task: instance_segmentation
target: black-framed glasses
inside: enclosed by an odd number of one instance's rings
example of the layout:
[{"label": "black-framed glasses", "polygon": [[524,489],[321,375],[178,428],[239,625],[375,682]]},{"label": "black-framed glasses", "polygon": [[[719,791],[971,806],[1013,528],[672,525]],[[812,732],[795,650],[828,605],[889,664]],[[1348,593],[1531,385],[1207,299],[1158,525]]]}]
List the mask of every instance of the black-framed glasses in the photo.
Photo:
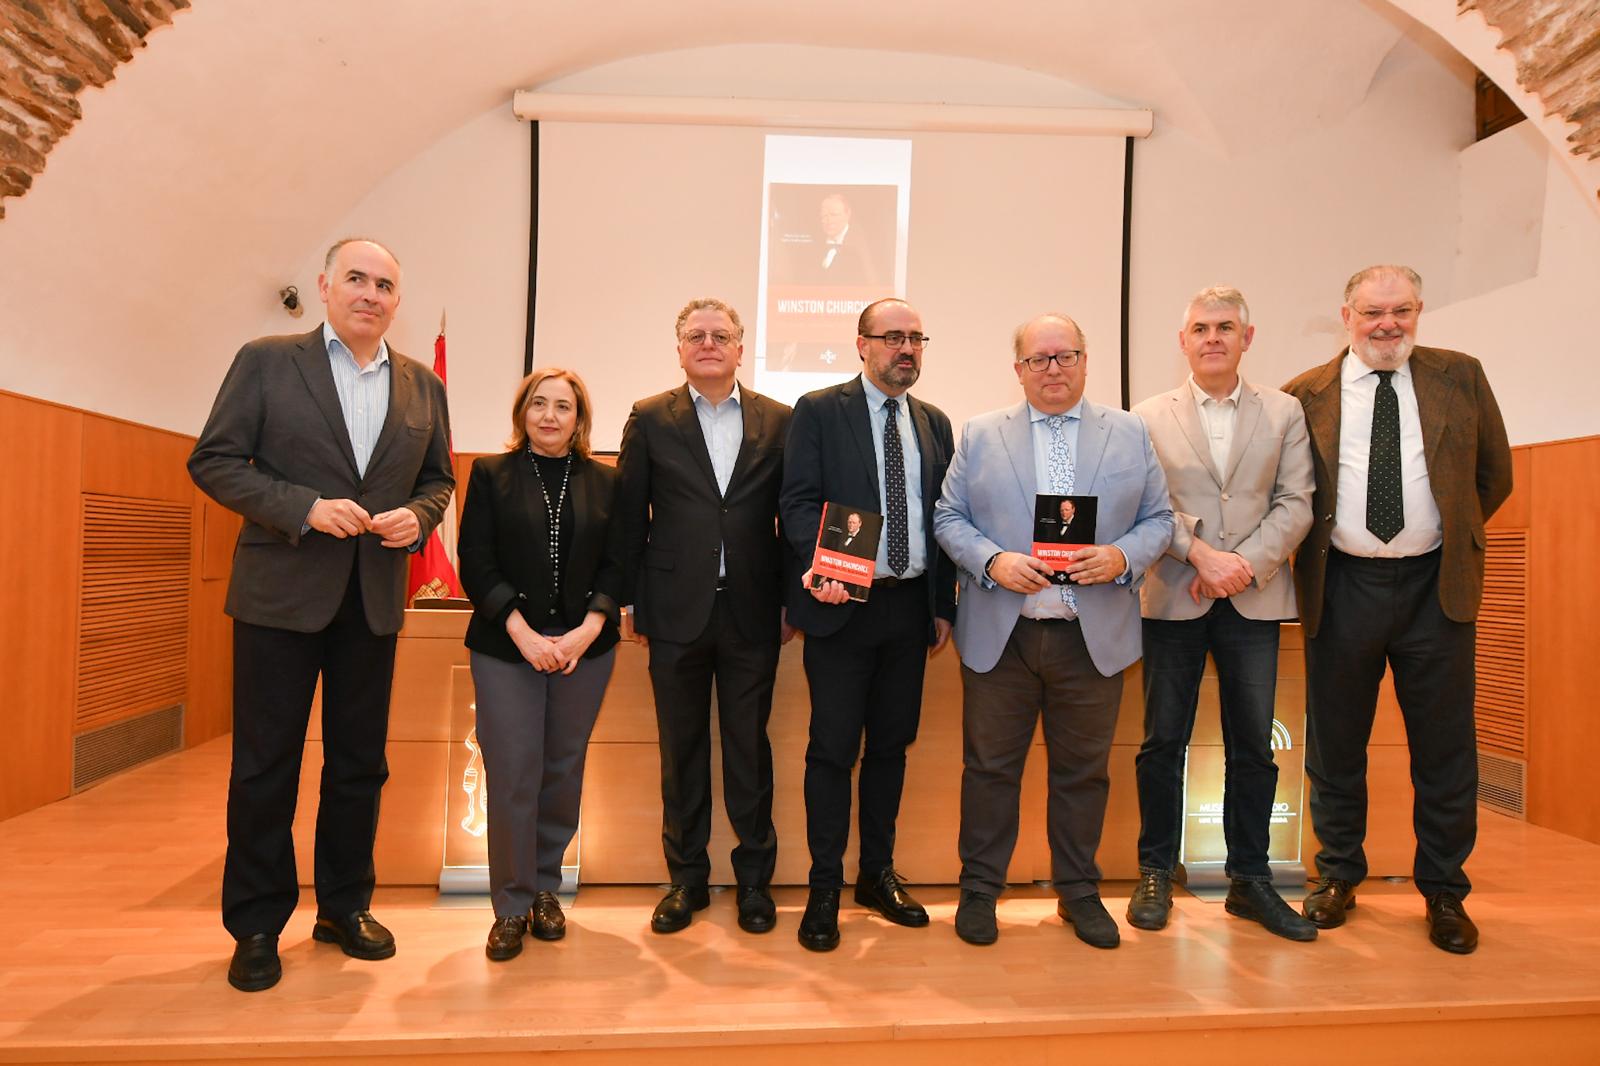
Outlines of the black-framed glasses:
[{"label": "black-framed glasses", "polygon": [[709,337],[715,346],[719,348],[726,348],[738,339],[738,335],[724,330],[709,331],[698,329],[680,334],[680,341],[694,347],[700,347]]},{"label": "black-framed glasses", "polygon": [[1064,369],[1069,369],[1077,365],[1084,353],[1080,350],[1066,350],[1051,354],[1037,354],[1021,358],[1017,361],[1026,364],[1031,371],[1041,373],[1045,372],[1052,360]]},{"label": "black-framed glasses", "polygon": [[931,342],[931,338],[925,334],[917,333],[906,333],[902,331],[890,331],[883,334],[860,334],[863,338],[881,340],[889,349],[898,349],[907,344],[914,350],[921,350]]}]

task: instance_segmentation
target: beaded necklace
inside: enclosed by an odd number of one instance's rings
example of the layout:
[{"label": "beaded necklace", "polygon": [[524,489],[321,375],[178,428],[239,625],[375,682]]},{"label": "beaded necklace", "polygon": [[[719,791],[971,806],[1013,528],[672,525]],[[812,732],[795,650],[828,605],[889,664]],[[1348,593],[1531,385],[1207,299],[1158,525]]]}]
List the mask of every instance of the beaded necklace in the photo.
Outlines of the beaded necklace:
[{"label": "beaded necklace", "polygon": [[547,512],[550,517],[549,528],[549,555],[553,576],[552,589],[559,592],[561,579],[559,545],[561,516],[568,488],[572,463],[572,451],[567,452],[562,481],[558,496],[553,507],[535,452],[529,444],[528,455],[538,477]]}]

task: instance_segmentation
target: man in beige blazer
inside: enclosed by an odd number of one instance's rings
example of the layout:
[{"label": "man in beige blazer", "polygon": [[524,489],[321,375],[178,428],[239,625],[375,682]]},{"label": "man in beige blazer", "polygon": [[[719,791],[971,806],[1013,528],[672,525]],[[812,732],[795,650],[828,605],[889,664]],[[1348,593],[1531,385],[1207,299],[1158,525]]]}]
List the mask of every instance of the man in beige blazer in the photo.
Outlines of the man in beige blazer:
[{"label": "man in beige blazer", "polygon": [[1317,927],[1291,909],[1272,887],[1268,861],[1269,826],[1278,773],[1270,747],[1281,620],[1295,617],[1294,589],[1285,563],[1311,525],[1312,461],[1304,414],[1294,397],[1243,381],[1237,369],[1254,336],[1247,305],[1237,289],[1211,286],[1190,299],[1178,339],[1192,374],[1178,389],[1146,399],[1133,410],[1144,420],[1168,481],[1175,521],[1172,545],[1148,574],[1141,592],[1144,655],[1145,737],[1135,764],[1141,815],[1139,845],[1140,881],[1129,903],[1128,920],[1137,927],[1156,931],[1167,924],[1183,822],[1183,774],[1207,653],[1215,659],[1219,681],[1226,768],[1223,814],[1230,888],[1225,909],[1293,941],[1315,940]]}]

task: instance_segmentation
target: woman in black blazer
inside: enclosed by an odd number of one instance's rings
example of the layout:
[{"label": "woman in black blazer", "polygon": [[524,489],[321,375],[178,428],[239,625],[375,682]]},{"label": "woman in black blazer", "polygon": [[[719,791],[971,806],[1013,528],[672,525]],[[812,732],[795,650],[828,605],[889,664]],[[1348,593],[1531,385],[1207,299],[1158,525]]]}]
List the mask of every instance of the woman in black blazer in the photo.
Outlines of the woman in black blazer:
[{"label": "woman in black blazer", "polygon": [[475,610],[465,637],[475,689],[477,735],[485,767],[491,895],[496,917],[486,944],[487,957],[501,962],[520,953],[525,932],[547,941],[562,938],[566,924],[557,897],[563,855],[577,828],[585,752],[613,668],[623,570],[610,531],[616,470],[589,457],[591,406],[583,381],[570,371],[545,367],[525,378],[517,390],[507,453],[478,459],[471,470],[459,537],[461,579]]}]

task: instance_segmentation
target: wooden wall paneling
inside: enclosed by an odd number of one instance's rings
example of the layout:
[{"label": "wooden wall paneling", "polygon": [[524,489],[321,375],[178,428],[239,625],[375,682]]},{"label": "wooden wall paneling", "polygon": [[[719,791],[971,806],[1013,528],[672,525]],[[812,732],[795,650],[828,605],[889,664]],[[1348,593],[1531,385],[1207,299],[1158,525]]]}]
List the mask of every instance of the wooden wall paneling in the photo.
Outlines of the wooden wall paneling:
[{"label": "wooden wall paneling", "polygon": [[189,650],[184,742],[186,747],[205,742],[232,730],[232,621],[223,613],[235,542],[242,519],[191,486],[191,512],[195,530],[192,566],[188,639]]},{"label": "wooden wall paneling", "polygon": [[86,414],[83,421],[82,490],[87,493],[176,501],[188,504],[192,498],[193,486],[186,469],[186,462],[194,446],[193,437],[126,422],[100,415]]},{"label": "wooden wall paneling", "polygon": [[1600,508],[1600,437],[1536,446],[1532,462],[1529,686],[1531,702],[1528,725],[1528,821],[1600,843],[1600,804],[1595,795],[1596,759],[1600,752],[1600,722],[1594,686],[1594,634],[1600,630],[1600,554],[1597,550]]},{"label": "wooden wall paneling", "polygon": [[0,524],[0,558],[7,560],[7,606],[0,614],[0,676],[5,677],[6,741],[0,748],[0,820],[69,795],[71,784],[71,745],[76,649],[74,638],[78,600],[80,482],[83,416],[79,412],[0,392],[0,453],[8,457],[10,497],[26,508]]},{"label": "wooden wall paneling", "polygon": [[78,627],[77,695],[74,713],[74,731],[83,732],[183,702],[187,694],[189,598],[193,565],[192,496],[180,502],[86,493],[82,494],[82,537]]},{"label": "wooden wall paneling", "polygon": [[1476,682],[1475,715],[1479,748],[1518,758],[1525,757],[1527,728],[1529,535],[1526,529],[1500,528],[1487,530],[1487,552],[1484,596],[1476,629]]}]

